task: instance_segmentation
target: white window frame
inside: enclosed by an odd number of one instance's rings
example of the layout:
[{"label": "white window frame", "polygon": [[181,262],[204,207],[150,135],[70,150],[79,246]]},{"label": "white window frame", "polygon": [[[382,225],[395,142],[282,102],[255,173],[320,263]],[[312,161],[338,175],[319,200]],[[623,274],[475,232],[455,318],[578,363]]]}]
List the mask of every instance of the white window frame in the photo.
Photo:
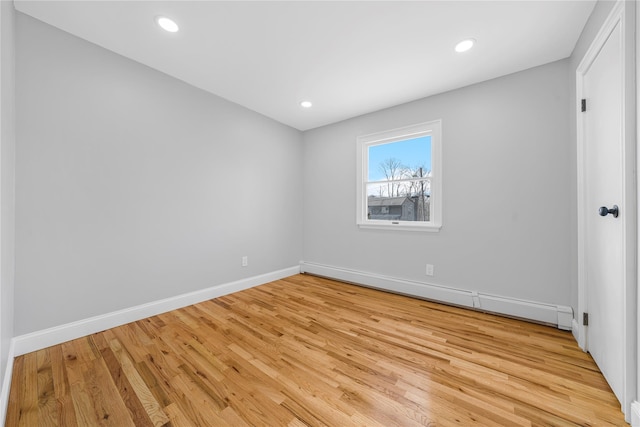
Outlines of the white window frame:
[{"label": "white window frame", "polygon": [[[432,121],[357,137],[357,214],[356,223],[361,228],[438,232],[442,226],[442,120]],[[370,146],[389,143],[431,135],[431,175],[429,179],[431,183],[430,208],[430,221],[371,220],[367,216],[367,203],[368,165],[369,161],[368,154]]]}]

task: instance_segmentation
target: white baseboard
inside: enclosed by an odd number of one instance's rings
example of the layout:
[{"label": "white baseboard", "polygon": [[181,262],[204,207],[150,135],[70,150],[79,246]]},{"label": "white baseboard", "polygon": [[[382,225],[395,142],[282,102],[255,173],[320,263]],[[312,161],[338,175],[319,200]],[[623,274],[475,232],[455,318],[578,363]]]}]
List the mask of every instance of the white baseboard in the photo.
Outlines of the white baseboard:
[{"label": "white baseboard", "polygon": [[301,262],[301,272],[313,274],[398,293],[481,310],[530,320],[555,325],[562,330],[572,330],[573,312],[571,307],[536,302],[501,296],[487,294],[426,283],[411,281],[370,273],[307,262]]},{"label": "white baseboard", "polygon": [[5,425],[5,421],[8,407],[9,394],[10,390],[15,354],[15,343],[13,339],[10,342],[7,360],[7,364],[2,384],[2,388],[0,390],[0,425]]},{"label": "white baseboard", "polygon": [[632,402],[631,405],[631,412],[630,421],[631,427],[640,427],[640,402],[636,400],[636,401]]},{"label": "white baseboard", "polygon": [[153,302],[62,325],[15,337],[12,341],[15,346],[15,356],[17,356],[75,339],[162,313],[260,285],[300,273],[300,267],[296,266],[200,290]]},{"label": "white baseboard", "polygon": [[631,416],[629,417],[631,420],[631,427],[640,427],[640,403],[636,400],[632,402],[631,403]]}]

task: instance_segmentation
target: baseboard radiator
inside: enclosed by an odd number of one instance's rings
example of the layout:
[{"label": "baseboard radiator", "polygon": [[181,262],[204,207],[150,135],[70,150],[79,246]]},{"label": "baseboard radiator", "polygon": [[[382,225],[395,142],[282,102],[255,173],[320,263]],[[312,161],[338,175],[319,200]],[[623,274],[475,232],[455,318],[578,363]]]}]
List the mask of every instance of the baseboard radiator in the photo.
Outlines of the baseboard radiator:
[{"label": "baseboard radiator", "polygon": [[365,272],[307,262],[301,262],[301,272],[339,280],[355,284],[434,301],[488,312],[555,326],[563,330],[572,330],[573,312],[571,307],[524,300],[472,291],[463,290],[426,283],[411,281]]}]

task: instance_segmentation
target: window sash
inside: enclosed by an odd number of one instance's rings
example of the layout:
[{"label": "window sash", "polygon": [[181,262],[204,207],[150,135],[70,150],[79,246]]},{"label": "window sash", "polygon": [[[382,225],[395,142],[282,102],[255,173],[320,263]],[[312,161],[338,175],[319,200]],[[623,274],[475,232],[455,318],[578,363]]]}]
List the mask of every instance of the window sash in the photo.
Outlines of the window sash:
[{"label": "window sash", "polygon": [[434,179],[430,176],[426,176],[424,177],[410,178],[398,179],[380,180],[368,181],[364,181],[364,185],[373,184],[396,183],[416,182],[423,181],[433,181]]}]

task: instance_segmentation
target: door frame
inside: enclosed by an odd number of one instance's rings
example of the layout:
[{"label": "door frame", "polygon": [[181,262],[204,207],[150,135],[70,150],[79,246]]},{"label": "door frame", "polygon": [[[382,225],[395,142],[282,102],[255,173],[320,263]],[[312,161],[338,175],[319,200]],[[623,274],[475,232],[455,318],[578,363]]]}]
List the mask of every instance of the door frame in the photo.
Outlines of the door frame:
[{"label": "door frame", "polygon": [[635,171],[636,167],[636,124],[635,49],[635,2],[618,0],[590,46],[576,70],[576,104],[577,142],[577,203],[578,306],[573,323],[573,332],[579,345],[584,351],[588,351],[587,330],[582,321],[582,313],[586,312],[587,307],[586,256],[587,250],[585,214],[587,210],[586,199],[584,121],[580,107],[583,96],[584,76],[602,48],[616,25],[620,25],[622,37],[621,45],[623,94],[622,109],[622,157],[623,187],[621,205],[626,210],[623,219],[623,241],[624,315],[624,353],[622,410],[629,422],[631,411],[631,403],[636,399],[638,366],[636,357],[637,335],[637,257],[636,250],[638,238],[637,229],[637,184]]}]

